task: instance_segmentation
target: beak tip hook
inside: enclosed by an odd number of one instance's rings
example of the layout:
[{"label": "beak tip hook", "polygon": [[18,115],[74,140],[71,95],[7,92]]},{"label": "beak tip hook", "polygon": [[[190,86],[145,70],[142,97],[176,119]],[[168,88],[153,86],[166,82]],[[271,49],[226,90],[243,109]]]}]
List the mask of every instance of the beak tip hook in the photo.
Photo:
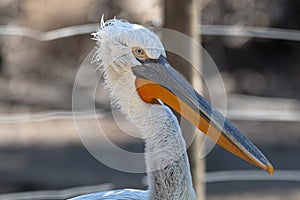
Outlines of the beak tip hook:
[{"label": "beak tip hook", "polygon": [[274,169],[271,163],[268,163],[267,166],[266,170],[271,176],[274,172]]}]

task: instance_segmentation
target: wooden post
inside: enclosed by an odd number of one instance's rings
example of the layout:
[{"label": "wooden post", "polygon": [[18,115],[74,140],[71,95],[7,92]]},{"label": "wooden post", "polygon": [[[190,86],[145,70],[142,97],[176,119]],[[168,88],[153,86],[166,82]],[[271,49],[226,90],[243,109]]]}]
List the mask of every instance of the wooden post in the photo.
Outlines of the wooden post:
[{"label": "wooden post", "polygon": [[[200,0],[165,0],[164,11],[165,16],[164,23],[164,27],[170,29],[178,31],[189,36],[194,40],[200,42],[200,37],[198,33],[198,29],[200,24],[200,12],[199,7]],[[191,167],[191,171],[193,179],[194,188],[197,194],[198,199],[205,200],[205,185],[203,181],[204,174],[205,170],[205,163],[204,159],[199,159],[199,154],[202,138],[198,135],[196,135],[194,141],[191,145],[188,150],[189,159]],[[168,60],[176,70],[183,74],[198,92],[201,92],[201,81],[199,81],[200,77],[194,78],[195,76],[199,76],[188,62],[176,55],[172,53],[168,52]],[[200,65],[200,60],[201,56],[199,50],[200,49],[189,49],[188,52],[191,52],[191,58],[195,61]],[[189,135],[194,131],[194,127],[192,125],[186,126],[184,132],[188,132]]]}]

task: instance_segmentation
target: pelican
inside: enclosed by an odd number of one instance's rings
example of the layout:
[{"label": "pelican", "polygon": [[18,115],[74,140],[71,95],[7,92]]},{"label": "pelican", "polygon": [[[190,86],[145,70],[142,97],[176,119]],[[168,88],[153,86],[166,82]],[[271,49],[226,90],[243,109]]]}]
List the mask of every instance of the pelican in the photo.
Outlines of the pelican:
[{"label": "pelican", "polygon": [[148,191],[133,189],[116,190],[85,195],[73,198],[72,200],[105,200],[120,199],[141,200],[145,199],[152,200],[197,200],[196,194],[193,187],[186,147],[178,121],[170,108],[176,111],[201,131],[231,153],[264,170],[271,174],[273,173],[273,167],[267,159],[238,129],[213,107],[199,94],[192,87],[168,62],[164,48],[158,36],[151,31],[140,25],[130,23],[124,20],[112,19],[105,22],[101,19],[101,26],[93,35],[97,43],[97,49],[93,60],[99,62],[99,68],[103,73],[105,84],[113,100],[132,123],[136,125],[145,143],[145,160],[147,169]]}]

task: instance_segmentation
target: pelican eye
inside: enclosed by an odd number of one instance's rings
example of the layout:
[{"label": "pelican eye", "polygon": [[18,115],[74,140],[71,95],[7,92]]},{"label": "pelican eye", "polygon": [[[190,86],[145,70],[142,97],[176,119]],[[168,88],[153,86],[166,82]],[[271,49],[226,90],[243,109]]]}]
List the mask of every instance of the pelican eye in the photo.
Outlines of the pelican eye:
[{"label": "pelican eye", "polygon": [[132,48],[133,55],[138,59],[140,60],[144,60],[149,59],[149,58],[146,53],[144,49],[137,47],[133,47],[135,48]]}]

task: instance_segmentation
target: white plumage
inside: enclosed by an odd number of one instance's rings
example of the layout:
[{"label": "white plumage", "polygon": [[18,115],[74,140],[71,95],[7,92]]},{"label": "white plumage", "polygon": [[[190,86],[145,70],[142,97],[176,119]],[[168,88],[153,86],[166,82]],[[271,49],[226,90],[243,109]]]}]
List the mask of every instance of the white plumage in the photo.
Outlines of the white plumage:
[{"label": "white plumage", "polygon": [[189,163],[186,151],[186,145],[182,135],[181,129],[175,116],[168,106],[177,111],[200,130],[207,134],[225,149],[251,163],[273,174],[273,167],[266,158],[246,137],[189,85],[187,81],[173,69],[167,61],[164,48],[157,35],[142,26],[129,23],[123,20],[112,19],[106,22],[101,21],[101,27],[93,34],[97,44],[97,51],[92,61],[99,63],[99,68],[103,73],[105,85],[109,92],[111,98],[132,123],[136,125],[145,143],[145,157],[149,187],[148,191],[134,190],[130,189],[110,191],[86,195],[72,199],[76,200],[111,200],[115,199],[124,200],[144,199],[159,200],[193,200],[197,199],[192,183]]},{"label": "white plumage", "polygon": [[73,200],[140,200],[147,199],[148,192],[146,191],[130,189],[124,189],[122,190],[117,190],[102,192],[91,194],[84,195],[76,198],[71,199]]},{"label": "white plumage", "polygon": [[169,108],[163,105],[151,104],[147,104],[141,99],[136,90],[135,83],[135,77],[130,68],[141,64],[132,53],[132,47],[139,47],[145,50],[149,58],[154,59],[158,59],[161,55],[166,56],[163,46],[157,35],[145,28],[139,25],[131,24],[122,20],[113,19],[106,22],[102,22],[99,30],[93,34],[98,43],[97,51],[93,59],[94,62],[98,62],[100,66],[99,69],[103,72],[105,85],[115,103],[133,124],[137,126],[145,143],[145,155],[148,174],[149,196],[146,191],[132,190],[119,190],[108,192],[103,192],[75,198],[76,200],[91,199],[95,200],[122,199],[162,199],[166,200],[197,199],[193,189],[188,159],[186,152],[186,147],[176,118]]}]

